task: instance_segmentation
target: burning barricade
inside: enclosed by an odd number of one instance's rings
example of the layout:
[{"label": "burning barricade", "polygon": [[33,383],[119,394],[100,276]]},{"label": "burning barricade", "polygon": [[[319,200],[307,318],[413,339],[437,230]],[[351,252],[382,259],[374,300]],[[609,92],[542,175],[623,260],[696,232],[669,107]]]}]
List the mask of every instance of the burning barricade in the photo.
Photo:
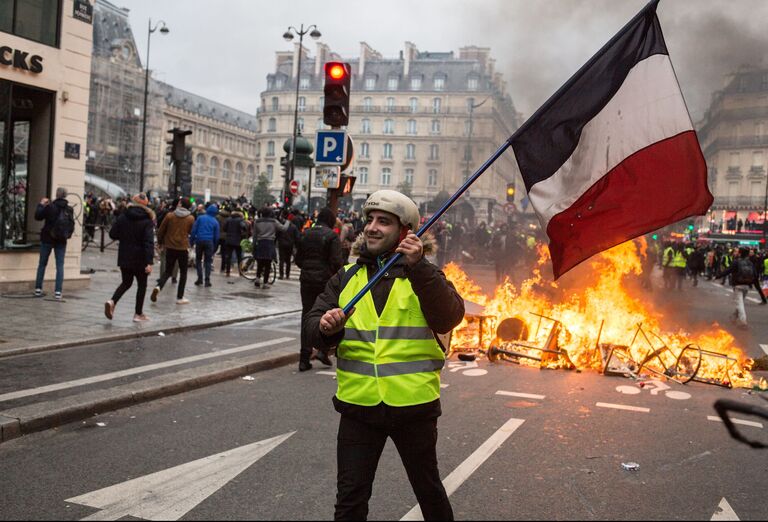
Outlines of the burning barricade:
[{"label": "burning barricade", "polygon": [[752,362],[736,344],[732,335],[715,324],[698,333],[687,332],[675,325],[640,292],[625,281],[629,275],[641,275],[646,246],[644,241],[627,242],[596,256],[590,261],[589,270],[582,270],[578,287],[561,288],[558,283],[545,281],[539,269],[548,260],[546,247],[540,248],[540,258],[531,278],[522,282],[519,289],[507,280],[495,289],[493,296],[488,296],[455,264],[445,266],[445,273],[468,302],[465,319],[454,332],[452,342],[453,351],[476,351],[485,354],[491,362],[503,361],[542,368],[559,369],[594,370],[607,375],[621,375],[638,379],[648,376],[661,377],[684,384],[692,381],[726,387],[752,387],[753,379],[750,370]]}]

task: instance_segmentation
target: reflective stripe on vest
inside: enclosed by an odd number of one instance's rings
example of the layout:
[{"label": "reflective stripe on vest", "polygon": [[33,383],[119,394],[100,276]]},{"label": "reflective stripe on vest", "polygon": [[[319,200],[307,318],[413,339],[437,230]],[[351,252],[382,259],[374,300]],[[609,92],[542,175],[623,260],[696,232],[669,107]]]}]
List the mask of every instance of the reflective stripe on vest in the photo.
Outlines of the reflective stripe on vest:
[{"label": "reflective stripe on vest", "polygon": [[[428,403],[440,397],[440,382],[439,373],[445,363],[445,357],[425,319],[418,299],[407,278],[397,278],[393,282],[386,304],[379,317],[370,291],[356,304],[356,310],[345,326],[344,337],[337,350],[337,398],[348,403],[364,406],[374,406],[381,403],[399,407]],[[368,282],[367,270],[363,269],[356,272],[342,289],[339,299],[339,306],[344,307]],[[349,270],[353,265],[348,265],[344,270]]]}]

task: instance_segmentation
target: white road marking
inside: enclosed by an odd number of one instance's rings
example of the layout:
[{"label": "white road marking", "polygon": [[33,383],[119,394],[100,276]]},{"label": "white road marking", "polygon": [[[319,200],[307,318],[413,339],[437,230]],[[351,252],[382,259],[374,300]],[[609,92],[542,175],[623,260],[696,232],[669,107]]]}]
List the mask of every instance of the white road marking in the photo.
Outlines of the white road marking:
[{"label": "white road marking", "polygon": [[440,387],[442,388],[446,388],[450,386],[449,384],[445,383],[441,383]]},{"label": "white road marking", "polygon": [[[511,418],[488,439],[474,452],[443,480],[443,484],[449,497],[506,441],[525,421],[521,419]],[[418,503],[400,520],[423,520],[423,516]]]},{"label": "white road marking", "polygon": [[[731,421],[735,424],[754,427],[759,428],[763,428],[763,424],[758,422],[731,418]],[[719,416],[707,416],[707,420],[718,422],[723,422]]]},{"label": "white road marking", "polygon": [[768,344],[759,344],[760,348],[768,355]]},{"label": "white road marking", "polygon": [[8,393],[0,395],[0,402],[52,392],[96,383],[156,370],[234,354],[283,343],[294,340],[292,337],[283,337],[275,339],[223,350],[215,352],[192,356],[129,369],[45,386]]},{"label": "white road marking", "polygon": [[717,509],[710,519],[712,521],[739,521],[740,519],[724,497],[723,497],[720,502]]},{"label": "white road marking", "polygon": [[673,399],[676,400],[687,400],[691,398],[691,394],[681,391],[667,391],[665,394],[667,398]]},{"label": "white road marking", "polygon": [[747,297],[747,300],[754,303],[759,303],[762,301],[758,299],[753,297]]},{"label": "white road marking", "polygon": [[641,393],[643,391],[639,387],[626,385],[616,386],[616,391],[623,394],[632,395],[636,395]]},{"label": "white road marking", "polygon": [[473,377],[481,376],[485,375],[489,372],[488,371],[484,369],[477,368],[475,369],[470,369],[463,372],[462,371],[462,375]]},{"label": "white road marking", "polygon": [[321,375],[336,376],[336,372],[334,371],[318,371],[314,373],[318,374],[316,375]]},{"label": "white road marking", "polygon": [[149,520],[178,520],[253,464],[281,444],[296,432],[292,432],[213,455],[82,495],[64,501],[87,506],[102,510],[81,520],[116,520],[128,516]]},{"label": "white road marking", "polygon": [[599,402],[595,404],[598,407],[616,409],[628,411],[641,412],[650,412],[649,408],[631,406],[625,405]]},{"label": "white road marking", "polygon": [[547,397],[544,395],[531,394],[518,392],[512,392],[500,390],[495,393],[495,395],[518,397],[523,398],[542,400]]}]

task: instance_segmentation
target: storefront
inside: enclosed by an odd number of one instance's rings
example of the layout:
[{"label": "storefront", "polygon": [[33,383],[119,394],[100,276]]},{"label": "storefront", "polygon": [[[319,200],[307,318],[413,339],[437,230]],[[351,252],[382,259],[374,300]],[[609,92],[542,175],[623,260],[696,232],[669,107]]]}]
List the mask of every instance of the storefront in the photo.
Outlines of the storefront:
[{"label": "storefront", "polygon": [[[69,200],[79,215],[83,213],[81,200],[84,184],[92,37],[91,4],[85,0],[5,0],[0,3],[0,294],[31,289],[35,277],[42,224],[34,219],[36,206],[43,196],[53,199],[57,186],[66,187],[71,194]],[[65,266],[65,289],[86,285],[89,278],[80,274],[80,227],[76,227],[75,235],[68,244]],[[46,274],[46,287],[55,274],[52,261]]]}]

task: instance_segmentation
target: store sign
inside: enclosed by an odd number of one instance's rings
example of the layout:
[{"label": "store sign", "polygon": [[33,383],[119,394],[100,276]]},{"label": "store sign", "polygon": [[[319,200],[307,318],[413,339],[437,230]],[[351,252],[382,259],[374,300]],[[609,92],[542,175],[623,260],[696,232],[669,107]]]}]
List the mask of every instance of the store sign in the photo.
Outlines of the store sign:
[{"label": "store sign", "polygon": [[93,18],[93,6],[89,0],[74,0],[73,13],[73,18],[74,18],[89,24],[92,24]]},{"label": "store sign", "polygon": [[0,65],[9,66],[17,69],[31,72],[37,74],[43,72],[43,57],[36,55],[30,56],[30,52],[26,52],[6,46],[0,46]]}]

